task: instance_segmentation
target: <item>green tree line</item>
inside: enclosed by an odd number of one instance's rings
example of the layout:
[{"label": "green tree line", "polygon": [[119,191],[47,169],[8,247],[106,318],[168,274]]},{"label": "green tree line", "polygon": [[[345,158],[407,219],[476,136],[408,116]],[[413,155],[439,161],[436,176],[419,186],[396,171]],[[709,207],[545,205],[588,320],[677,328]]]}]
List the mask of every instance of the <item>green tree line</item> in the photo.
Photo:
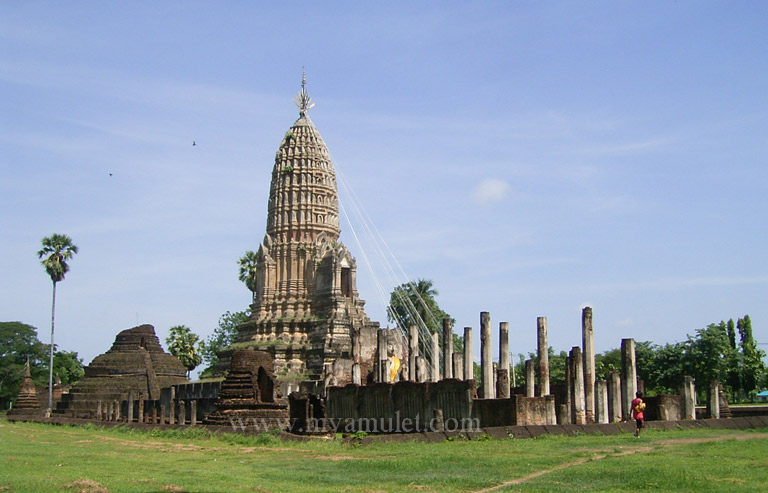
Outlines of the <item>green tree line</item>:
[{"label": "green tree line", "polygon": [[[643,380],[647,394],[679,394],[684,375],[696,379],[698,391],[702,393],[711,380],[718,380],[723,386],[731,402],[753,400],[759,390],[768,388],[768,371],[764,362],[765,352],[759,349],[753,337],[750,316],[746,315],[736,320],[722,321],[697,330],[694,335],[688,335],[685,341],[660,345],[647,341],[636,343],[635,348],[638,379]],[[621,372],[621,349],[611,349],[595,356],[596,380],[607,380],[611,371]],[[550,383],[565,383],[565,365],[567,353],[563,351],[556,353],[551,347],[549,351]],[[517,385],[525,385],[524,355],[520,354],[515,367]],[[535,354],[530,352],[529,357],[536,360]]]},{"label": "green tree line", "polygon": [[[8,409],[10,405],[17,398],[20,386],[23,379],[25,363],[29,357],[32,379],[38,387],[47,387],[49,373],[48,369],[50,345],[42,343],[38,338],[36,328],[30,325],[15,321],[10,322],[0,322],[0,409]],[[84,374],[82,361],[75,352],[58,350],[54,347],[53,360],[53,374],[58,376],[64,385],[72,384],[80,380]]]}]

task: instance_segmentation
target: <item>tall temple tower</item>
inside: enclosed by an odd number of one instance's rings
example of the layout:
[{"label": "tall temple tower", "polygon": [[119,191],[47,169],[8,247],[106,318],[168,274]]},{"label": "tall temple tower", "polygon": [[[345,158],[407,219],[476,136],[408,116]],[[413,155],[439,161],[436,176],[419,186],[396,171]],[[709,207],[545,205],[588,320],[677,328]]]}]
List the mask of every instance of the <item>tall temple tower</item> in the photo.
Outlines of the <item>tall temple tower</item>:
[{"label": "tall temple tower", "polygon": [[375,334],[378,324],[370,321],[356,287],[356,260],[340,241],[338,193],[333,163],[324,142],[307,113],[314,105],[305,88],[306,80],[303,76],[301,89],[294,100],[299,109],[299,117],[285,135],[276,154],[271,180],[266,234],[258,249],[257,286],[249,320],[240,326],[238,343],[271,352],[275,359],[275,371],[321,376],[325,365],[352,357],[352,333],[358,331]]}]

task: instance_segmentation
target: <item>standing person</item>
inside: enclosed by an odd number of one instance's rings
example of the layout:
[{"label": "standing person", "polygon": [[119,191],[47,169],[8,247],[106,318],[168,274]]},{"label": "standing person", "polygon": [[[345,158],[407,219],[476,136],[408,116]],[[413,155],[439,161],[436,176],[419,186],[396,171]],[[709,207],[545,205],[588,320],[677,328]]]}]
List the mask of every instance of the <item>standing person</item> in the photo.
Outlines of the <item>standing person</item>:
[{"label": "standing person", "polygon": [[644,426],[644,414],[643,412],[647,405],[642,401],[643,393],[638,391],[636,394],[636,398],[632,400],[631,405],[632,413],[633,417],[636,421],[636,430],[634,435],[639,438],[640,433]]}]

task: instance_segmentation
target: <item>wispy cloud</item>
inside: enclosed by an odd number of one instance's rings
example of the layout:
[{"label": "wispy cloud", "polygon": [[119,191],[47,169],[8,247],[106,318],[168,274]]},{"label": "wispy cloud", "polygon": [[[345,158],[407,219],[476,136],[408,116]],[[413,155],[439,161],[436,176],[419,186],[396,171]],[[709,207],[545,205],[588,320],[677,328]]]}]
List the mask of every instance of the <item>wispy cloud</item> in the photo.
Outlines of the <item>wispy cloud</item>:
[{"label": "wispy cloud", "polygon": [[643,152],[649,152],[661,150],[677,143],[678,139],[671,137],[655,137],[635,141],[623,142],[613,142],[606,145],[600,145],[585,147],[582,152],[589,154],[608,155],[616,155]]},{"label": "wispy cloud", "polygon": [[506,181],[496,178],[487,178],[474,187],[472,192],[472,196],[475,203],[482,206],[486,206],[503,201],[506,198],[511,187]]}]

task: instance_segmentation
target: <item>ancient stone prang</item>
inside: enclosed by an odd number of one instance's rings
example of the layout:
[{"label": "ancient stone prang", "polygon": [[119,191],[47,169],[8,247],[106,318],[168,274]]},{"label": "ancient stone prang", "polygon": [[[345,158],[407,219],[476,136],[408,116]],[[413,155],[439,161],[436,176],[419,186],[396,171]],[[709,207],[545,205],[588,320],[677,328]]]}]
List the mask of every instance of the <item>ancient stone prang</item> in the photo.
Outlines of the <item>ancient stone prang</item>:
[{"label": "ancient stone prang", "polygon": [[[306,374],[319,379],[326,364],[331,364],[338,358],[351,358],[351,332],[375,331],[378,327],[366,314],[356,286],[356,260],[340,241],[338,194],[334,167],[326,145],[306,112],[314,105],[303,87],[296,100],[299,107],[299,117],[285,135],[276,154],[270,186],[266,235],[258,248],[258,277],[249,320],[239,327],[238,347],[250,346],[273,354],[276,373]],[[376,347],[363,347],[361,351],[362,365],[372,357]],[[368,338],[363,334],[361,339],[364,343]]]}]

